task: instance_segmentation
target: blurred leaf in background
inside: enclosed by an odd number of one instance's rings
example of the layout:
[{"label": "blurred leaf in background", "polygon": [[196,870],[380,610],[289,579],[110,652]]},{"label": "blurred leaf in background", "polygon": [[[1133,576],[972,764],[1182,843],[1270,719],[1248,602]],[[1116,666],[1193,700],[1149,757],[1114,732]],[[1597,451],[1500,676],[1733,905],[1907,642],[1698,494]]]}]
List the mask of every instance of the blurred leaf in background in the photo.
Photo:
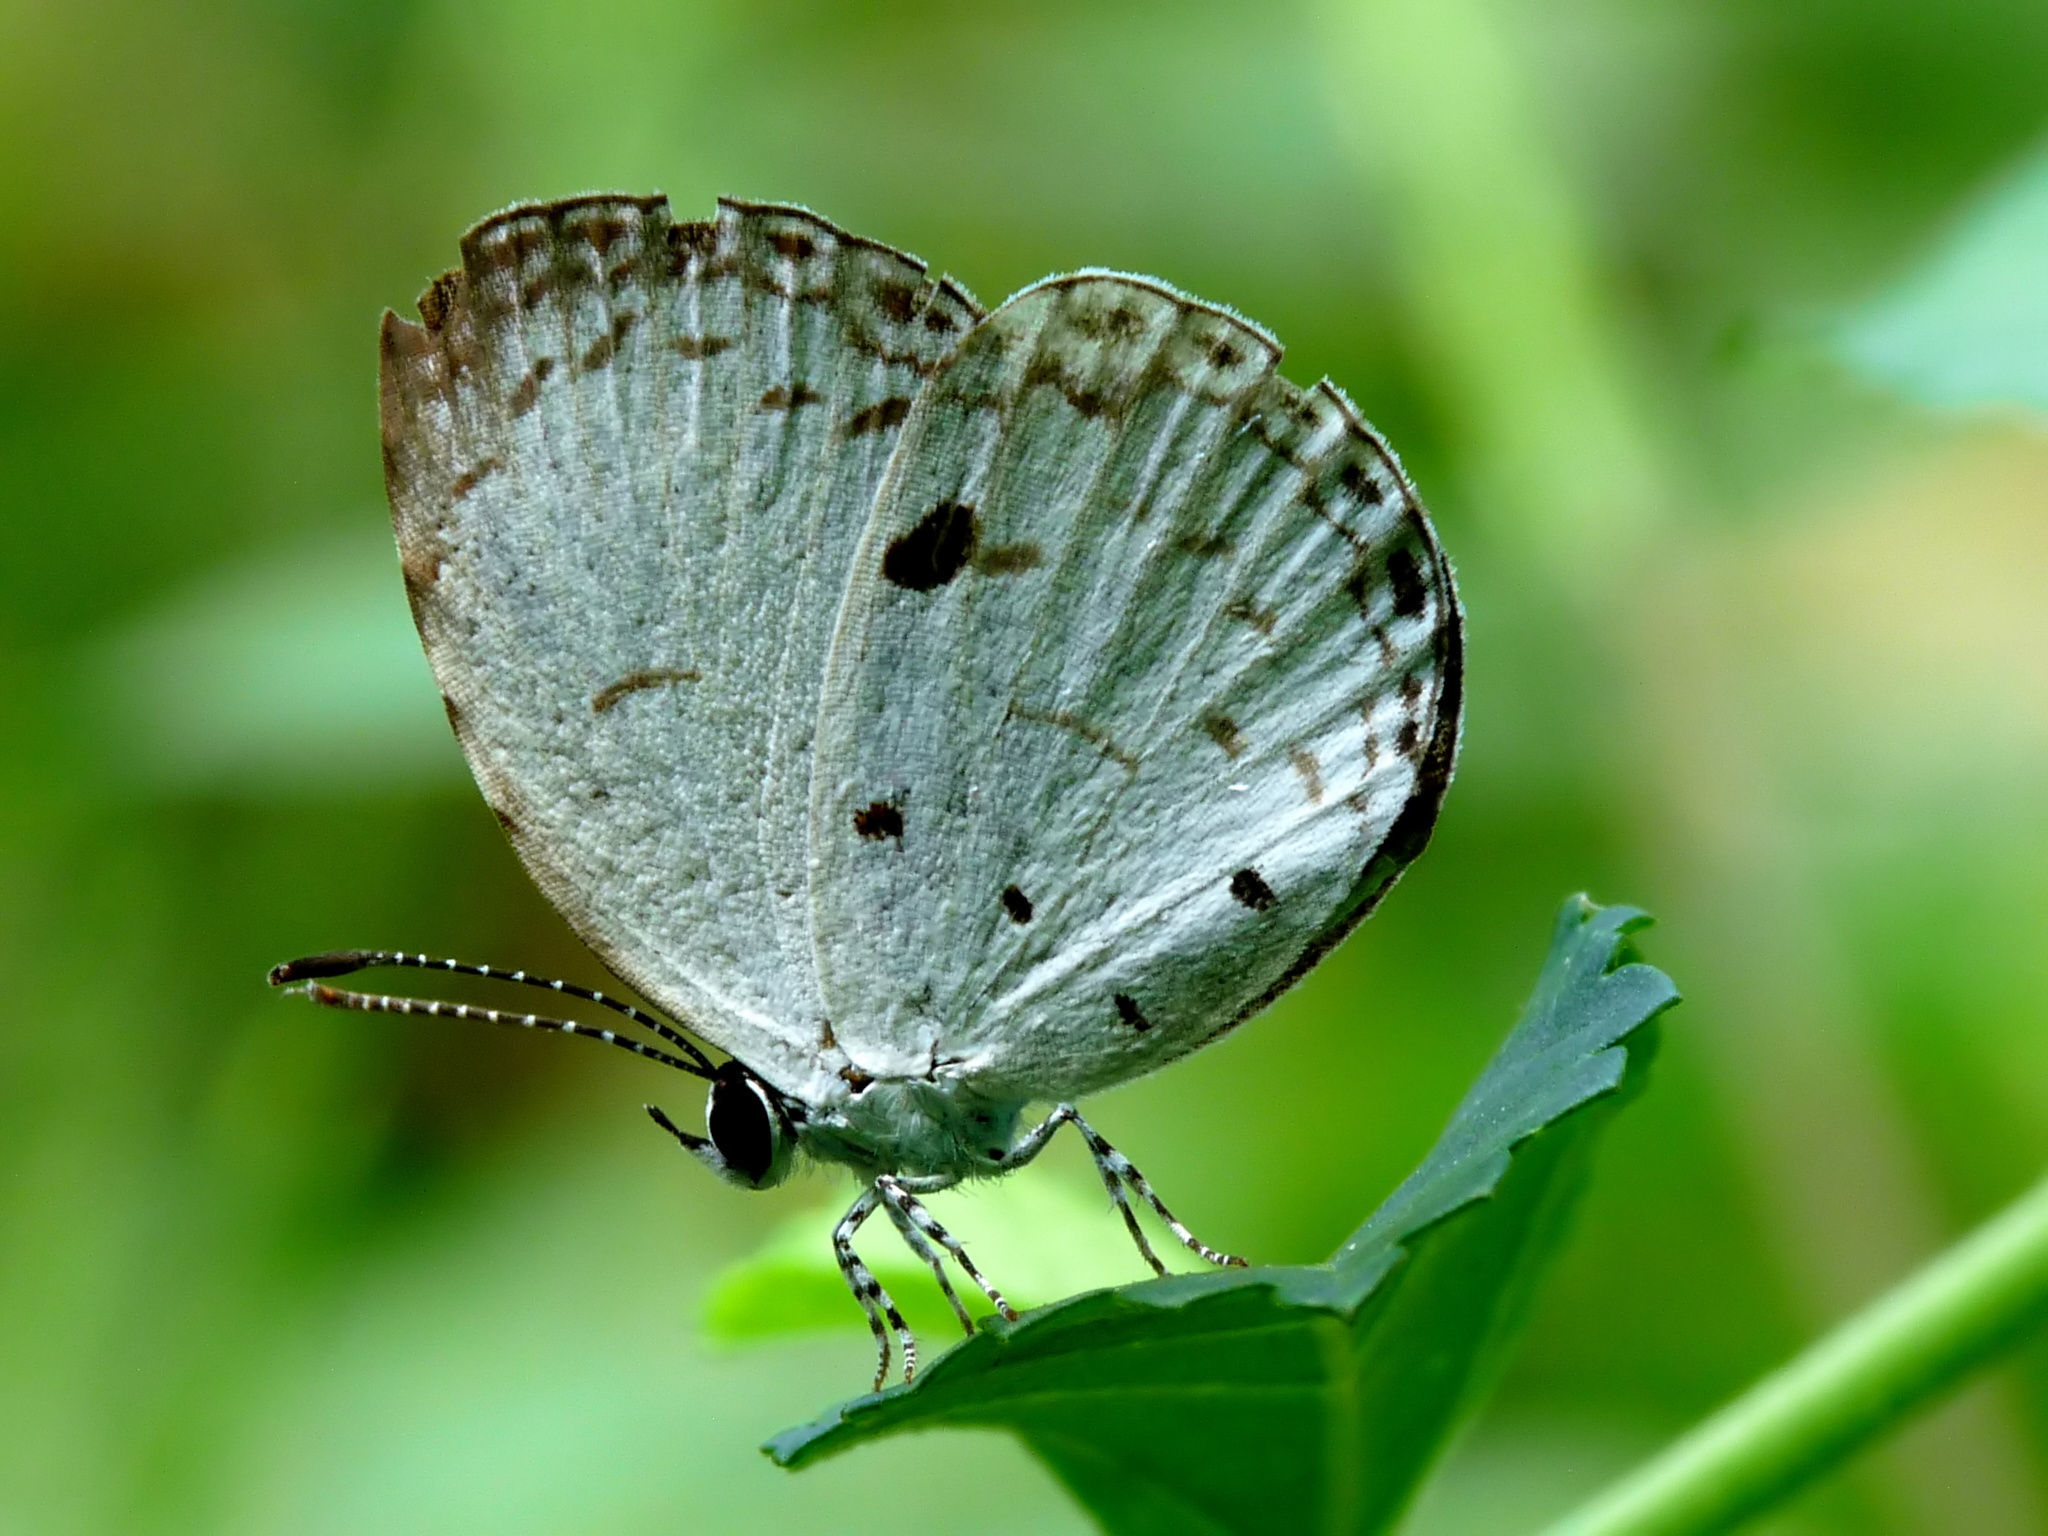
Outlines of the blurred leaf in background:
[{"label": "blurred leaf in background", "polygon": [[1839,327],[1835,343],[1844,360],[1868,377],[1930,406],[1951,408],[2013,405],[2048,412],[2048,149],[2037,149],[1963,212],[1936,251],[1888,291],[1864,305]]},{"label": "blurred leaf in background", "polygon": [[[39,1532],[893,1530],[971,1506],[995,1529],[1084,1528],[1046,1472],[996,1438],[902,1441],[789,1479],[750,1448],[861,1379],[862,1326],[727,1354],[697,1335],[710,1277],[796,1211],[843,1198],[828,1179],[749,1199],[712,1186],[641,1123],[642,1074],[553,1042],[291,1009],[261,985],[271,961],[332,944],[401,944],[603,980],[528,885],[438,727],[384,535],[375,417],[375,323],[453,261],[458,233],[495,206],[595,187],[662,188],[690,214],[722,192],[795,199],[952,270],[990,301],[1049,271],[1093,263],[1155,273],[1271,326],[1296,378],[1335,377],[1397,446],[1432,506],[1470,607],[1471,730],[1436,843],[1376,919],[1265,1019],[1089,1111],[1190,1219],[1265,1262],[1317,1259],[1424,1150],[1525,985],[1527,924],[1571,889],[1625,890],[1661,915],[1659,953],[1692,999],[1651,1096],[1617,1127],[1570,1249],[1493,1404],[1412,1521],[1424,1536],[1533,1527],[2006,1199],[2047,1162],[2048,688],[2048,440],[2023,414],[1923,414],[1793,338],[1818,313],[1856,335],[1908,298],[1919,354],[2012,394],[2009,348],[1971,360],[1945,336],[2016,339],[1943,307],[2001,291],[1960,253],[2030,186],[2044,127],[2048,10],[2013,0],[1953,6],[1512,0],[1134,4],[543,3],[26,0],[0,20],[0,975],[0,1526]],[[1989,1386],[1780,1517],[1777,1532],[2035,1532],[2048,1524],[2048,1352],[2036,1346]],[[1056,1147],[1038,1173],[1093,1199],[1086,1164]]]}]

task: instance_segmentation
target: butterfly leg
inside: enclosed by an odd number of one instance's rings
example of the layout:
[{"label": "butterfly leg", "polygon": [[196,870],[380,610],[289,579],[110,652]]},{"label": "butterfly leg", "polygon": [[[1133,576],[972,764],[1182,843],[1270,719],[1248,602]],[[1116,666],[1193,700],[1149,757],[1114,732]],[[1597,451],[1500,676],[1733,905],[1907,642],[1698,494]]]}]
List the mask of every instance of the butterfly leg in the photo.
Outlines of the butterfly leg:
[{"label": "butterfly leg", "polygon": [[1172,1214],[1139,1170],[1088,1124],[1072,1105],[1059,1105],[1047,1119],[1018,1141],[1003,1161],[1013,1168],[1034,1158],[1060,1126],[1071,1122],[1083,1137],[1102,1182],[1123,1219],[1142,1257],[1161,1276],[1167,1272],[1145,1237],[1125,1192],[1126,1185],[1149,1205],[1182,1245],[1214,1265],[1244,1267],[1244,1259],[1209,1248]]},{"label": "butterfly leg", "polygon": [[892,1182],[885,1176],[877,1180],[876,1188],[881,1191],[884,1207],[906,1244],[916,1256],[928,1265],[947,1301],[954,1311],[965,1332],[971,1336],[973,1329],[972,1321],[945,1271],[942,1259],[904,1208],[902,1201],[908,1198],[890,1187]]},{"label": "butterfly leg", "polygon": [[1016,1322],[1018,1315],[1000,1292],[981,1274],[958,1239],[951,1235],[897,1178],[885,1175],[876,1182],[908,1245],[930,1264],[964,1328],[971,1336],[974,1327],[943,1271],[943,1264],[924,1239],[930,1239],[945,1250],[992,1303],[1004,1320]]},{"label": "butterfly leg", "polygon": [[[832,1241],[840,1270],[867,1318],[878,1346],[879,1362],[873,1390],[880,1392],[888,1378],[891,1354],[887,1331],[893,1330],[901,1347],[906,1385],[914,1376],[916,1367],[915,1339],[892,1299],[853,1249],[853,1238],[859,1227],[883,1199],[874,1185],[864,1191],[834,1229]],[[888,1329],[883,1326],[886,1314]]]}]

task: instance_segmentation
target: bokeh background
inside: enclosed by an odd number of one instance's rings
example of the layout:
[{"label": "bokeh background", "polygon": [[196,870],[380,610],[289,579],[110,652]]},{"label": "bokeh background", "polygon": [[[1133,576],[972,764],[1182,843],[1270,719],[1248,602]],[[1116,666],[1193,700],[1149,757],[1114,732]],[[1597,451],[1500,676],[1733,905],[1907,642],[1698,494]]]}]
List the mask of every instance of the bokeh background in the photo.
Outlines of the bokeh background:
[{"label": "bokeh background", "polygon": [[[1212,1241],[1276,1262],[1324,1257],[1419,1156],[1516,1011],[1567,891],[1645,904],[1662,919],[1645,946],[1685,987],[1649,1095],[1619,1122],[1519,1358],[1411,1521],[1416,1536],[1527,1529],[1632,1462],[2013,1195],[2048,1161],[2048,436],[2048,323],[2048,11],[2035,2],[1483,0],[833,5],[786,0],[67,0],[0,2],[0,1434],[0,1529],[40,1533],[589,1533],[1086,1529],[1049,1477],[1007,1441],[958,1433],[893,1443],[792,1478],[752,1447],[863,1384],[871,1345],[850,1302],[835,1329],[737,1348],[703,1337],[703,1302],[720,1271],[849,1191],[819,1174],[765,1197],[718,1188],[644,1123],[644,1096],[693,1113],[692,1094],[622,1056],[435,1021],[325,1016],[267,993],[263,969],[286,954],[353,943],[421,948],[601,979],[519,871],[459,761],[410,631],[381,502],[374,327],[453,260],[460,230],[499,205],[593,188],[662,189],[691,217],[721,192],[800,201],[948,268],[991,303],[1045,271],[1094,264],[1149,271],[1257,317],[1289,344],[1292,377],[1334,376],[1402,450],[1457,561],[1470,614],[1470,730],[1436,844],[1370,925],[1271,1014],[1194,1060],[1095,1102],[1092,1115]],[[2038,1346],[1768,1523],[1778,1533],[2048,1530],[2048,1352]],[[1070,1148],[1032,1175],[1114,1224]],[[973,1196],[953,1222],[1001,1228],[1000,1196]]]}]

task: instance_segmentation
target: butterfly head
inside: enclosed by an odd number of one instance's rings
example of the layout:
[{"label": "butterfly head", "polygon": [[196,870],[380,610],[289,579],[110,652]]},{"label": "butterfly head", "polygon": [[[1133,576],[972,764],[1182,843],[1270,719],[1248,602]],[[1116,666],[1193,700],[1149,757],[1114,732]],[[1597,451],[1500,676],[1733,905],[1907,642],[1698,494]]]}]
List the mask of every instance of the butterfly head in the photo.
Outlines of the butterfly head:
[{"label": "butterfly head", "polygon": [[781,1183],[792,1169],[797,1142],[796,1127],[790,1109],[779,1094],[737,1061],[726,1061],[711,1079],[706,1118],[709,1137],[690,1149],[724,1179],[747,1189],[763,1189]]}]

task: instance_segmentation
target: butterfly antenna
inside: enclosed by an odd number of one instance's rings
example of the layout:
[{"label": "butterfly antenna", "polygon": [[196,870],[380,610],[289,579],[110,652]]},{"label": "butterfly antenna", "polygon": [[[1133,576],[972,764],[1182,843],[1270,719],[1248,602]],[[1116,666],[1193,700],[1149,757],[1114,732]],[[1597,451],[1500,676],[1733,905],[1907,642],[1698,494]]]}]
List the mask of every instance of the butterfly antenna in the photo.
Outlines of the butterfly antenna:
[{"label": "butterfly antenna", "polygon": [[396,967],[447,972],[541,988],[599,1005],[626,1017],[677,1047],[696,1064],[697,1075],[711,1077],[716,1068],[702,1050],[672,1027],[639,1008],[607,994],[566,981],[535,976],[523,971],[418,954],[373,950],[348,950],[323,953],[291,960],[271,968],[268,978],[272,986],[314,979],[331,979],[374,967]]},{"label": "butterfly antenna", "polygon": [[590,1038],[701,1078],[711,1078],[714,1072],[697,1060],[688,1060],[619,1034],[607,1028],[597,1028],[571,1020],[463,1004],[380,995],[333,988],[314,980],[291,988],[292,995],[304,996],[319,1006],[356,1011],[455,1018]]}]

